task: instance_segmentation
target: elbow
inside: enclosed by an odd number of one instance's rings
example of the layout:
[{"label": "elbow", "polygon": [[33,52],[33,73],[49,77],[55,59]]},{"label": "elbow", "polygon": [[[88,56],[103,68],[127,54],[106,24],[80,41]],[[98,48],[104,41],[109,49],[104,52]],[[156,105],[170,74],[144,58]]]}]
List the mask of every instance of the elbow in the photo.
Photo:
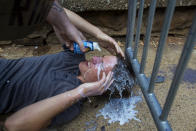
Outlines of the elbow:
[{"label": "elbow", "polygon": [[42,128],[40,126],[36,126],[39,124],[34,123],[36,124],[29,123],[28,120],[24,120],[23,118],[23,120],[19,119],[7,118],[4,124],[4,126],[6,130],[7,131],[40,131]]},{"label": "elbow", "polygon": [[7,118],[4,124],[6,130],[9,131],[21,131],[20,125],[15,121],[8,118],[8,120]]},{"label": "elbow", "polygon": [[6,129],[6,130],[11,131],[13,131],[14,127],[14,125],[11,121],[6,119],[5,123],[4,124],[4,125]]}]

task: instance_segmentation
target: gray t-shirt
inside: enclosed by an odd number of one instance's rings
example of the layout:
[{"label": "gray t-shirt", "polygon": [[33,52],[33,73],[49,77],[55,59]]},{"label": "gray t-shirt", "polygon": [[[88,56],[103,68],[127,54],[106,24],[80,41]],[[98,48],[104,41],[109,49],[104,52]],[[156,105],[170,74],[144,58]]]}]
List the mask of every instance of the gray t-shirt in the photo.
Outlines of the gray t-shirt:
[{"label": "gray t-shirt", "polygon": [[80,81],[77,77],[79,74],[79,70],[78,66],[80,62],[85,60],[84,55],[78,55],[73,53],[66,48],[65,51],[55,54],[36,57],[23,58],[14,60],[0,59],[0,113],[14,112],[26,106],[46,98],[51,97],[64,92],[75,88],[82,83]]}]

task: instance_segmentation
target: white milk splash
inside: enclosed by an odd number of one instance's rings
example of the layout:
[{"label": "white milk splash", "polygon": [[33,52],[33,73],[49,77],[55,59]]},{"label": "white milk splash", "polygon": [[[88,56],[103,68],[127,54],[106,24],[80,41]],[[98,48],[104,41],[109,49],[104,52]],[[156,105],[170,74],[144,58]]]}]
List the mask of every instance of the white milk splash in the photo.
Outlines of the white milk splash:
[{"label": "white milk splash", "polygon": [[105,69],[103,68],[103,64],[98,64],[97,66],[96,64],[97,72],[97,77],[99,81],[100,79],[100,74],[101,70]]},{"label": "white milk splash", "polygon": [[104,71],[104,68],[111,67],[113,65],[111,64],[103,65],[103,63],[98,64],[96,65],[97,73],[97,77],[99,81],[100,79],[100,75],[101,71]]},{"label": "white milk splash", "polygon": [[121,125],[122,125],[129,122],[132,119],[140,122],[140,121],[136,116],[138,112],[139,111],[133,109],[135,108],[137,103],[142,101],[142,97],[140,96],[133,96],[129,98],[114,98],[110,99],[109,103],[105,104],[105,106],[101,109],[100,109],[98,114],[95,116],[98,117],[102,115],[104,118],[105,119],[109,119],[109,123],[119,122],[120,124]]},{"label": "white milk splash", "polygon": [[[140,121],[136,116],[138,112],[138,111],[133,108],[135,108],[137,103],[142,101],[142,97],[140,96],[132,96],[132,95],[128,98],[122,98],[122,95],[123,90],[126,90],[126,88],[122,88],[123,87],[118,85],[120,81],[123,86],[124,87],[129,87],[130,90],[127,90],[131,92],[131,89],[134,84],[134,82],[133,78],[128,79],[123,81],[124,77],[128,76],[125,71],[123,72],[121,71],[123,74],[119,75],[118,79],[115,79],[116,83],[112,83],[114,84],[113,87],[116,87],[109,90],[112,92],[110,93],[109,102],[105,104],[105,105],[101,110],[100,108],[98,115],[97,113],[96,117],[102,116],[105,118],[103,119],[108,119],[108,123],[120,122],[120,125],[123,125],[131,120],[135,120],[140,122]],[[107,68],[108,66],[112,66],[110,64],[106,65],[103,65],[103,63],[98,63],[100,64],[96,64],[95,68],[97,69],[97,77],[99,81],[100,79],[100,74],[103,69],[104,72],[104,67]],[[121,97],[121,98],[111,98],[111,96],[115,91],[115,89],[116,89]],[[90,67],[89,63],[88,64]],[[123,75],[124,73],[125,75]]]}]

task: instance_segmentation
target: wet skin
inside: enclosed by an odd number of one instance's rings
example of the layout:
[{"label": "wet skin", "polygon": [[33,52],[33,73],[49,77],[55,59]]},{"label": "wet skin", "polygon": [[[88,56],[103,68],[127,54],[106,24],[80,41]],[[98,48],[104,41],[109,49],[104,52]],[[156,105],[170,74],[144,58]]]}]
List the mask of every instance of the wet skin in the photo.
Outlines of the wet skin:
[{"label": "wet skin", "polygon": [[84,61],[79,64],[80,73],[82,73],[78,77],[83,83],[90,82],[94,82],[98,80],[98,76],[99,72],[98,70],[100,69],[100,73],[99,78],[103,77],[102,76],[102,73],[105,72],[106,74],[107,75],[113,68],[117,63],[117,57],[115,56],[105,56],[103,57],[94,57],[90,60],[88,61]]}]

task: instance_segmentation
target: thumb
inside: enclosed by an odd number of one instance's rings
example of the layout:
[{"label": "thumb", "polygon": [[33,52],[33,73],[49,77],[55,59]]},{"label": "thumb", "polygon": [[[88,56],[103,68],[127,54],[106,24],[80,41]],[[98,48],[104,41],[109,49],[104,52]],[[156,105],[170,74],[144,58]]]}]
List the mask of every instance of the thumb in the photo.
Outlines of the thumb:
[{"label": "thumb", "polygon": [[84,52],[86,51],[84,45],[83,46],[83,41],[81,39],[77,41],[77,42],[79,46],[81,51]]}]

